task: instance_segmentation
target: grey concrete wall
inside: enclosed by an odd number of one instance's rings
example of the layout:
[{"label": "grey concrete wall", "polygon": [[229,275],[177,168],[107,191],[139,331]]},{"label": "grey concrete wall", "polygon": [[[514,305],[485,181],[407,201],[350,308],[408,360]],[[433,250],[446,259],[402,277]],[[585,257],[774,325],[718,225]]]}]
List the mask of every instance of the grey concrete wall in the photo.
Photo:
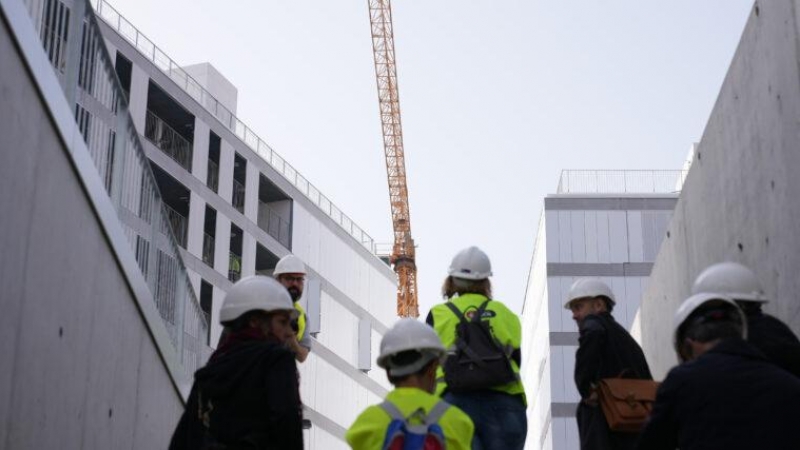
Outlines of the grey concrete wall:
[{"label": "grey concrete wall", "polygon": [[101,228],[62,143],[12,40],[6,23],[0,18],[0,189],[0,362],[0,448],[11,449],[111,449],[165,448],[183,405]]},{"label": "grey concrete wall", "polygon": [[671,343],[672,336],[671,319],[680,302],[687,296],[695,276],[709,264],[725,260],[739,261],[753,268],[772,301],[765,309],[789,324],[795,332],[800,332],[800,276],[800,162],[800,56],[798,22],[800,0],[769,0],[755,4],[707,125],[669,228],[669,234],[660,251],[642,304],[641,317],[644,349],[657,377],[661,378],[676,361]]}]

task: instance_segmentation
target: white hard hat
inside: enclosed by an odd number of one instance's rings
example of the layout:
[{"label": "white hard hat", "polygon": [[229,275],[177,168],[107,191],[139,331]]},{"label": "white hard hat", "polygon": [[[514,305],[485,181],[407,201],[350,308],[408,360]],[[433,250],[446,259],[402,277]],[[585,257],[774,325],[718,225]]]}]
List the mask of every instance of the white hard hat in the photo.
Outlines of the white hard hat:
[{"label": "white hard hat", "polygon": [[[395,323],[393,327],[386,332],[380,344],[380,354],[377,359],[377,365],[385,369],[390,376],[403,376],[417,372],[432,360],[442,358],[447,351],[433,328],[413,318],[402,318]],[[391,360],[392,355],[411,350],[416,350],[423,354],[420,359],[404,365],[398,365]]]},{"label": "white hard hat", "polygon": [[245,313],[256,310],[267,312],[286,310],[294,315],[296,311],[287,289],[275,280],[269,277],[255,275],[243,278],[234,284],[225,297],[220,312],[219,320],[222,325],[238,318]]},{"label": "white hard hat", "polygon": [[470,280],[484,280],[492,275],[490,260],[484,252],[474,245],[459,252],[453,259],[449,268],[448,273],[452,277]]},{"label": "white hard hat", "polygon": [[697,277],[692,288],[692,294],[711,292],[724,294],[738,301],[750,301],[764,303],[768,301],[758,280],[752,270],[736,262],[724,262],[709,266]]},{"label": "white hard hat", "polygon": [[296,273],[305,275],[306,271],[305,264],[296,256],[292,254],[289,254],[280,259],[277,264],[273,273],[273,276],[277,277],[278,275]]},{"label": "white hard hat", "polygon": [[747,322],[746,317],[734,300],[724,294],[714,293],[699,293],[691,296],[682,303],[676,312],[673,321],[673,344],[676,350],[679,350],[678,331],[691,314],[702,306],[713,302],[730,304],[738,313],[742,327],[742,338],[746,340],[747,334]]},{"label": "white hard hat", "polygon": [[607,298],[610,302],[612,306],[615,305],[615,299],[612,290],[607,284],[600,280],[595,278],[580,278],[574,282],[570,288],[567,296],[567,300],[564,305],[565,309],[570,309],[570,304],[575,300],[586,298],[591,298],[601,296]]}]

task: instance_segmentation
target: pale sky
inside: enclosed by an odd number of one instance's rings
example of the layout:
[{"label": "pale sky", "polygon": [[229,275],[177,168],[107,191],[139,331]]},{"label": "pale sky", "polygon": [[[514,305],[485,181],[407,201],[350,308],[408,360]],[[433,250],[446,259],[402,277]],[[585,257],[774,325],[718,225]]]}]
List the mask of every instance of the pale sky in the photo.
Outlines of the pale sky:
[{"label": "pale sky", "polygon": [[[494,297],[521,311],[543,197],[556,190],[561,169],[679,169],[693,143],[699,141],[752,6],[753,0],[613,0],[599,1],[395,0],[392,4],[413,233],[418,249],[420,311],[423,317],[440,298],[440,287],[453,254],[470,244],[483,248],[493,261]],[[239,117],[378,242],[391,242],[391,221],[366,0],[232,0],[108,0],[116,9],[180,65],[210,62],[239,89]]]}]

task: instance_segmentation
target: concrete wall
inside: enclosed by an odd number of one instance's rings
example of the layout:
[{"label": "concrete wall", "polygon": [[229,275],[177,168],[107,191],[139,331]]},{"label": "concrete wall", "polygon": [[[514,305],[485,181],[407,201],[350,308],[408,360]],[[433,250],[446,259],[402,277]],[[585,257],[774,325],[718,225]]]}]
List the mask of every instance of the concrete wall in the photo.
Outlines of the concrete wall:
[{"label": "concrete wall", "polygon": [[669,228],[669,235],[660,251],[644,298],[641,314],[643,344],[655,376],[661,378],[676,361],[671,345],[671,318],[681,301],[687,296],[694,278],[706,265],[725,260],[739,261],[753,268],[772,301],[765,309],[789,324],[795,332],[800,332],[800,279],[797,275],[800,270],[800,176],[800,95],[799,0],[773,0],[756,2],[704,133]]},{"label": "concrete wall", "polygon": [[0,118],[0,318],[0,448],[15,449],[52,448],[165,448],[182,408],[181,401],[92,208],[45,106],[13,43],[7,23],[0,14]]}]

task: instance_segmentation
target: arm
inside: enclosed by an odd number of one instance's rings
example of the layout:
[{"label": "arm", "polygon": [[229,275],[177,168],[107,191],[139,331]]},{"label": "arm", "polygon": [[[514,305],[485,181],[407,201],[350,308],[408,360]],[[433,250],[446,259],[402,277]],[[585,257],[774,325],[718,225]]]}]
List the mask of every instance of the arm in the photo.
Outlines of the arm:
[{"label": "arm", "polygon": [[587,399],[591,396],[593,386],[598,380],[602,362],[602,351],[607,339],[606,331],[602,324],[599,320],[590,316],[585,319],[580,331],[579,346],[576,354],[575,363],[575,382],[582,398]]},{"label": "arm", "polygon": [[345,438],[347,442],[353,450],[370,450],[382,448],[387,428],[390,422],[390,417],[377,406],[371,406],[362,412],[346,432]]},{"label": "arm", "polygon": [[265,381],[268,401],[265,406],[268,410],[267,415],[266,432],[274,446],[269,448],[284,449],[303,449],[302,422],[302,413],[299,395],[298,375],[295,360],[289,352],[282,351],[280,356],[275,360],[274,366],[270,368]]},{"label": "arm", "polygon": [[676,390],[672,379],[668,376],[658,390],[655,404],[647,423],[639,438],[636,448],[640,450],[675,450],[678,446],[678,425],[675,416],[675,402],[677,398]]}]

